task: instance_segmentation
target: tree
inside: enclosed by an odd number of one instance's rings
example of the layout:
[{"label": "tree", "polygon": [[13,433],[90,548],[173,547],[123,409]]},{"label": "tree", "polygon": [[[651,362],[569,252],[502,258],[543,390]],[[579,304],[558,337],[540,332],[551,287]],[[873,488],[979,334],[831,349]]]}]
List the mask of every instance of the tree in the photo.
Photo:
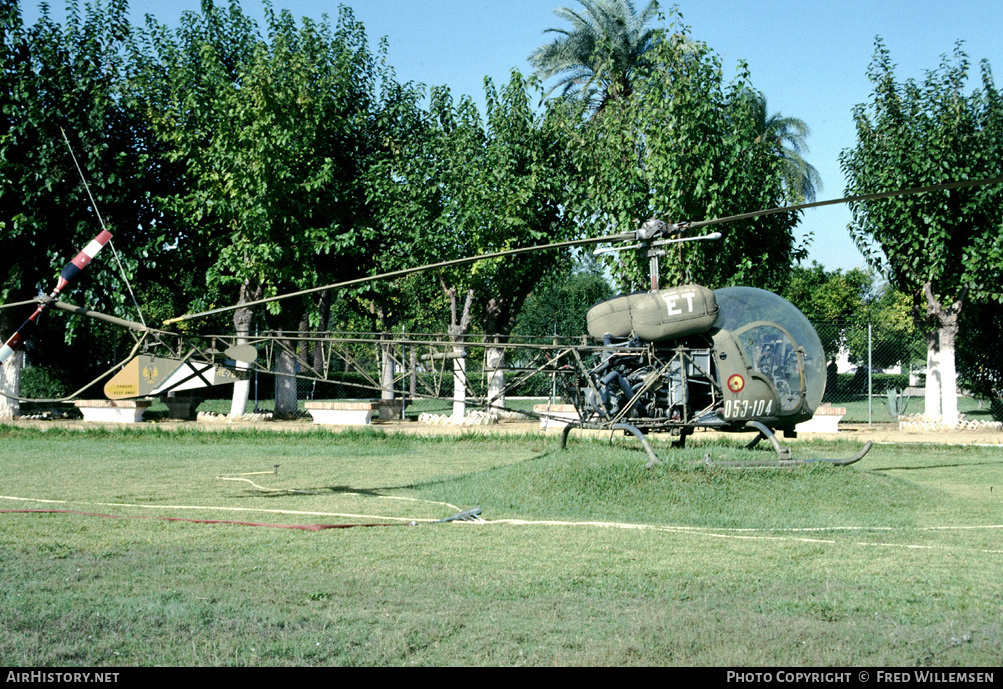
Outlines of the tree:
[{"label": "tree", "polygon": [[962,329],[958,344],[958,368],[961,379],[966,387],[981,398],[988,400],[993,420],[1003,421],[1003,360],[999,353],[999,344],[1003,335],[1003,305],[993,301],[971,303],[962,315],[961,322]]},{"label": "tree", "polygon": [[[347,8],[342,8],[336,27],[304,19],[298,26],[289,12],[276,15],[266,6],[267,38],[259,36],[256,25],[233,2],[227,11],[206,2],[202,14],[186,13],[176,33],[152,23],[147,38],[153,57],[143,66],[150,89],[145,99],[148,116],[171,161],[181,166],[187,179],[184,190],[161,200],[212,260],[206,274],[210,292],[225,291],[241,304],[266,296],[360,276],[373,232],[365,207],[362,173],[373,139],[370,127],[376,63],[367,45],[364,29]],[[278,359],[276,413],[295,413],[294,347],[287,343]],[[311,304],[303,300],[269,304],[266,322],[280,333],[300,329]],[[234,312],[234,326],[240,336],[249,333],[252,311],[245,307]],[[240,413],[247,400],[235,397],[231,413]]]},{"label": "tree", "polygon": [[865,306],[872,284],[872,277],[861,269],[827,271],[819,262],[813,261],[810,266],[797,266],[793,268],[780,295],[792,303],[812,321],[823,345],[828,363],[835,362],[846,342],[846,325],[859,323],[866,319]]},{"label": "tree", "polygon": [[912,298],[886,283],[869,296],[856,320],[860,326],[869,325],[869,331],[863,327],[856,328],[847,339],[850,361],[860,367],[872,366],[881,369],[903,365],[907,370],[912,369],[919,353],[925,361],[925,348],[912,320]]},{"label": "tree", "polygon": [[[383,72],[375,128],[380,144],[366,171],[366,195],[377,230],[368,269],[374,275],[413,267],[417,264],[437,262],[452,251],[441,220],[445,203],[442,187],[443,153],[453,149],[442,142],[442,134],[429,111],[421,107],[426,93],[423,86],[397,83],[391,70]],[[428,280],[427,276],[415,275],[398,281],[369,283],[358,294],[370,306],[378,329],[384,333],[398,323],[406,323],[410,331],[426,331],[431,322],[435,332],[453,331],[451,335],[457,342],[469,325],[469,305],[467,309],[467,325],[460,328],[458,322],[439,328],[443,314],[456,309],[456,294],[443,293],[437,280]],[[391,349],[388,344],[381,346],[384,396],[392,396]],[[466,388],[458,381],[456,395]],[[451,295],[452,304],[444,303]]]},{"label": "tree", "polygon": [[[751,87],[747,68],[742,64],[735,82],[725,86],[719,59],[706,45],[689,41],[684,32],[677,41],[657,40],[649,55],[651,67],[643,72],[631,97],[608,105],[601,118],[595,118],[579,129],[575,148],[581,173],[568,196],[568,204],[593,234],[633,229],[646,218],[655,217],[668,222],[709,219],[784,205],[784,160],[774,143],[761,138],[754,101],[745,95]],[[722,226],[723,238],[716,242],[696,242],[671,246],[669,258],[660,262],[664,284],[698,281],[712,288],[737,283],[777,290],[783,284],[791,265],[806,252],[796,244],[793,234],[799,215],[787,212]],[[623,289],[647,286],[648,259],[639,252],[621,252],[614,274]]]},{"label": "tree", "polygon": [[[406,258],[409,265],[442,261],[566,239],[577,228],[563,206],[572,164],[566,133],[579,122],[559,103],[550,103],[542,114],[531,109],[532,83],[514,70],[507,84],[498,89],[488,80],[485,85],[486,113],[483,117],[468,96],[455,101],[447,88],[433,88],[428,117],[408,116],[403,120],[412,124],[396,129],[395,142],[373,177],[372,198],[379,200],[378,213],[389,251],[379,260],[398,265]],[[435,278],[449,304],[449,334],[458,357],[454,359],[454,416],[465,410],[465,366],[463,341],[476,320],[488,338],[501,343],[509,335],[524,301],[536,283],[560,261],[561,252],[549,251],[440,270]],[[489,384],[489,398],[501,389],[503,349],[493,347],[486,352],[487,365],[496,371]]]},{"label": "tree", "polygon": [[525,304],[519,315],[513,334],[526,337],[579,337],[586,334],[586,312],[596,303],[612,296],[612,288],[596,266],[569,262],[540,282],[526,300]]},{"label": "tree", "polygon": [[[578,229],[573,217],[566,212],[564,198],[573,170],[567,135],[577,121],[573,111],[558,103],[553,104],[540,116],[531,109],[531,83],[514,70],[509,82],[497,91],[489,81],[486,85],[486,135],[479,186],[481,207],[485,212],[479,223],[478,253],[569,239]],[[472,286],[481,297],[479,302],[482,327],[488,342],[506,342],[525,300],[539,280],[560,265],[564,253],[550,250],[474,266]],[[505,404],[501,394],[504,384],[504,348],[488,348],[485,353],[485,366],[489,369],[488,404]]]},{"label": "tree", "polygon": [[801,155],[808,152],[807,138],[811,135],[811,130],[805,122],[795,117],[784,116],[779,113],[768,114],[766,96],[756,91],[750,90],[742,93],[743,105],[752,111],[759,138],[774,145],[783,161],[783,178],[788,204],[797,204],[816,201],[816,193],[822,189],[822,182],[818,171]]},{"label": "tree", "polygon": [[[470,237],[481,210],[472,196],[473,172],[479,164],[483,133],[479,114],[471,99],[465,98],[455,105],[447,88],[433,88],[429,112],[422,110],[417,94],[385,91],[381,115],[386,121],[387,145],[375,159],[368,176],[368,197],[373,206],[382,243],[371,270],[374,274],[461,257],[473,253]],[[465,414],[466,379],[465,349],[462,343],[472,322],[473,288],[464,284],[465,270],[446,269],[434,276],[450,317],[446,330],[454,348],[454,416]],[[385,313],[402,312],[407,308],[396,285],[373,284],[364,295],[382,305]]]},{"label": "tree", "polygon": [[557,76],[558,80],[549,92],[560,89],[562,96],[581,97],[593,112],[602,111],[608,102],[631,97],[639,73],[647,64],[647,54],[655,41],[656,31],[648,26],[658,15],[658,3],[653,0],[639,13],[631,0],[580,0],[582,11],[565,7],[555,10],[555,15],[572,23],[572,29],[550,28],[543,32],[557,34],[558,38],[534,51],[528,58],[542,80]]},{"label": "tree", "polygon": [[[885,272],[893,286],[911,296],[913,320],[927,340],[926,414],[952,425],[958,421],[955,345],[959,330],[959,316],[968,298],[1003,300],[994,289],[1003,274],[1003,194],[998,186],[943,191],[852,203],[851,235],[872,266]],[[944,55],[940,67],[927,73],[922,83],[911,80],[897,83],[889,52],[879,39],[868,76],[875,89],[870,101],[853,109],[857,132],[857,147],[844,151],[839,159],[849,181],[846,193],[854,195],[1000,176],[1003,147],[1003,95],[995,88],[988,63],[981,63],[982,86],[970,95],[964,93],[969,71],[969,60],[958,43],[951,59]]]},{"label": "tree", "polygon": [[[66,25],[55,24],[45,7],[36,25],[24,27],[17,4],[0,0],[0,181],[0,224],[0,253],[11,259],[0,266],[0,301],[19,301],[34,298],[41,287],[47,292],[54,286],[54,276],[101,230],[94,210],[99,210],[118,241],[130,246],[132,255],[145,257],[143,261],[122,259],[131,282],[141,283],[155,275],[165,239],[159,225],[160,215],[150,201],[163,182],[158,166],[148,165],[142,152],[149,150],[149,132],[140,115],[122,94],[130,70],[125,56],[132,37],[125,0],[86,5],[82,13],[76,1],[68,3]],[[34,338],[29,344],[34,362],[47,363],[61,355],[62,335],[69,339],[81,332],[99,332],[106,337],[84,338],[76,354],[78,376],[88,379],[94,370],[106,370],[114,361],[115,340],[124,333],[107,336],[106,329],[85,321],[57,316],[56,337]],[[76,299],[99,311],[132,310],[126,287],[114,260],[100,260],[88,267],[87,274],[64,299]],[[21,310],[4,310],[0,312],[0,339],[5,340],[27,315]],[[93,208],[63,138],[64,130],[94,192],[98,209]]]}]

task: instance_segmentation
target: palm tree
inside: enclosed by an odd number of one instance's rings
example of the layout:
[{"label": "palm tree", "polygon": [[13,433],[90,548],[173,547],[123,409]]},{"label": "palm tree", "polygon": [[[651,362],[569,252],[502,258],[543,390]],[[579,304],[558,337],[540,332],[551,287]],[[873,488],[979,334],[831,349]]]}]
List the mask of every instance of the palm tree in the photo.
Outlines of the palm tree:
[{"label": "palm tree", "polygon": [[548,95],[559,89],[564,97],[580,96],[586,100],[593,111],[598,112],[610,101],[630,97],[638,70],[646,65],[645,55],[655,42],[656,30],[646,26],[657,16],[659,8],[656,0],[651,0],[645,9],[638,14],[631,0],[578,0],[584,9],[579,11],[566,7],[555,10],[556,15],[571,22],[572,29],[549,28],[543,32],[557,34],[557,38],[534,51],[528,58],[543,80],[560,75],[557,83],[548,91]]},{"label": "palm tree", "polygon": [[743,90],[738,101],[750,110],[758,136],[756,141],[763,140],[775,146],[783,160],[783,177],[784,185],[791,203],[809,203],[816,200],[817,194],[822,188],[821,178],[817,170],[803,158],[802,153],[807,153],[809,149],[806,142],[812,131],[804,121],[794,117],[785,117],[778,112],[769,116],[765,95],[753,90]]}]

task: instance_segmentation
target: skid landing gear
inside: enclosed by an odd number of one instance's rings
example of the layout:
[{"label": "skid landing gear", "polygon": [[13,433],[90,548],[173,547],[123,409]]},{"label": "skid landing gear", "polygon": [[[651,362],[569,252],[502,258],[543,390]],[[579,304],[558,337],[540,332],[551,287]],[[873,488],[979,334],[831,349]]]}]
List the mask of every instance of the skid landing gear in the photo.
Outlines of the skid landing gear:
[{"label": "skid landing gear", "polygon": [[561,449],[565,449],[568,436],[573,428],[585,428],[605,430],[607,429],[616,430],[620,430],[633,435],[641,442],[642,446],[649,458],[646,468],[650,468],[661,463],[654,451],[645,435],[636,427],[632,425],[623,423],[618,423],[611,426],[604,426],[592,424],[579,424],[581,425],[570,424],[566,425],[562,431],[561,442]]},{"label": "skid landing gear", "polygon": [[777,454],[777,458],[770,460],[751,460],[717,461],[707,460],[708,466],[725,467],[778,467],[795,466],[803,464],[824,463],[840,466],[852,464],[863,458],[871,448],[874,442],[868,441],[859,453],[847,458],[837,459],[820,458],[808,459],[793,459],[789,448],[782,446],[773,431],[758,421],[748,421],[746,427],[760,432],[745,448],[752,449],[764,438],[769,440]]},{"label": "skid landing gear", "polygon": [[[708,466],[719,467],[786,467],[806,464],[823,463],[841,466],[852,464],[860,460],[869,452],[873,444],[869,440],[859,453],[847,458],[837,459],[820,458],[802,459],[793,459],[790,450],[781,444],[772,430],[759,422],[751,421],[746,424],[748,428],[759,431],[759,435],[747,445],[747,449],[753,448],[764,438],[770,441],[777,455],[775,459],[757,460],[713,461],[708,457],[705,461]],[[568,424],[563,428],[561,438],[561,449],[565,449],[569,433],[575,428],[585,428],[601,430],[620,430],[633,435],[638,439],[649,458],[646,468],[650,468],[661,463],[644,433],[634,425],[620,423],[611,426],[596,424],[580,423],[582,424]],[[678,448],[684,447],[687,429],[681,429],[680,438],[672,443],[673,447]]]},{"label": "skid landing gear", "polygon": [[769,440],[777,454],[777,462],[792,461],[792,457],[789,448],[782,446],[773,431],[763,424],[757,421],[748,421],[745,427],[759,431],[759,434],[746,447],[746,449],[752,449],[764,438]]}]

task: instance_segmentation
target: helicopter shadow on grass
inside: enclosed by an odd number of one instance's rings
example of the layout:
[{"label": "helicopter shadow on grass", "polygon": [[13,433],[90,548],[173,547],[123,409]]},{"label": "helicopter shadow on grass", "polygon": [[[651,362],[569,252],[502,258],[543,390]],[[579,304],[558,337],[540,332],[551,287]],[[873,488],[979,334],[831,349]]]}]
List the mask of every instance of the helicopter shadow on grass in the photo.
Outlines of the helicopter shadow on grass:
[{"label": "helicopter shadow on grass", "polygon": [[445,484],[461,478],[465,478],[488,475],[511,469],[513,467],[538,462],[561,452],[553,450],[543,450],[525,459],[464,474],[449,475],[437,477],[424,481],[414,482],[404,485],[383,487],[379,490],[391,490],[418,489]]},{"label": "helicopter shadow on grass", "polygon": [[267,498],[313,497],[328,495],[352,495],[377,498],[384,497],[399,497],[390,494],[391,491],[414,489],[443,484],[461,477],[485,475],[519,465],[542,460],[556,452],[552,450],[543,450],[525,459],[469,473],[443,476],[424,481],[368,488],[361,488],[345,485],[269,489],[264,491],[252,487],[246,489],[245,494],[232,496],[236,499]]},{"label": "helicopter shadow on grass", "polygon": [[318,486],[312,487],[278,488],[263,490],[253,487],[243,489],[245,494],[232,496],[236,499],[259,498],[267,498],[314,497],[328,495],[356,495],[366,497],[386,497],[379,491],[387,489],[381,488],[370,489],[362,488],[356,488],[349,486]]},{"label": "helicopter shadow on grass", "polygon": [[1003,459],[993,461],[969,462],[961,463],[939,464],[916,466],[898,466],[878,467],[870,468],[871,471],[916,471],[949,468],[961,468],[981,466],[998,466],[1003,465]]}]

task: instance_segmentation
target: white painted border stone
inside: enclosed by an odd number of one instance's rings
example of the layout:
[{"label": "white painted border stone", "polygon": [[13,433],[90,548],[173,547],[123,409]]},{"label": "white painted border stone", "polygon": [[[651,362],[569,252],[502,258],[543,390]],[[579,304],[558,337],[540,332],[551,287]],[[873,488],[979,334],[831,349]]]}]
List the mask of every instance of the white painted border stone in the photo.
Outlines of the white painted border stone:
[{"label": "white painted border stone", "polygon": [[373,418],[378,413],[380,406],[379,401],[345,402],[320,402],[308,401],[304,403],[305,408],[310,414],[315,424],[338,425],[370,425]]},{"label": "white painted border stone", "polygon": [[540,426],[541,430],[558,430],[562,429],[569,424],[580,420],[580,416],[574,405],[562,404],[538,404],[533,406],[533,413],[541,416],[540,421]]},{"label": "white painted border stone", "polygon": [[796,425],[796,432],[801,433],[839,433],[838,424],[846,412],[846,408],[842,407],[833,407],[827,404],[822,404],[815,412],[814,416],[809,420]]}]

